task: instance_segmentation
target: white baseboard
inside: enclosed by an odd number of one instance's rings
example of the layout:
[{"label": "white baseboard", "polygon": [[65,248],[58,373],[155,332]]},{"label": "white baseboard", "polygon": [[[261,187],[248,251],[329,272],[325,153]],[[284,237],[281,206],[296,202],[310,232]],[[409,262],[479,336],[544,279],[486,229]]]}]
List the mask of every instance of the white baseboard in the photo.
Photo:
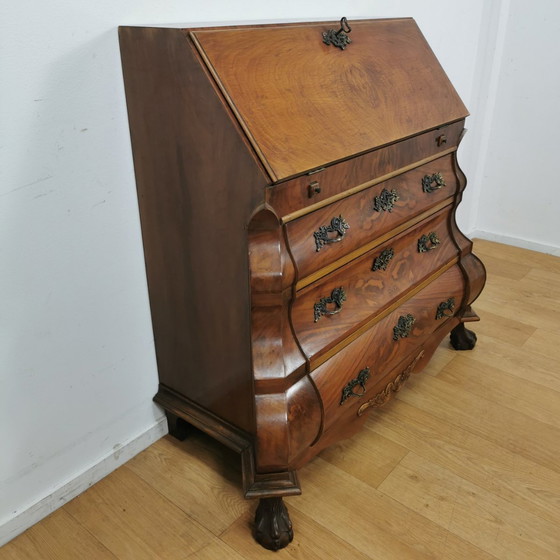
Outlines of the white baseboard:
[{"label": "white baseboard", "polygon": [[522,248],[549,254],[556,256],[560,256],[560,247],[544,244],[523,239],[481,230],[474,230],[468,235],[472,239],[477,238],[497,242]]},{"label": "white baseboard", "polygon": [[164,415],[151,427],[139,435],[130,439],[120,447],[80,474],[0,527],[0,547],[5,544],[30,527],[83,492],[159,439],[167,433],[167,423]]}]

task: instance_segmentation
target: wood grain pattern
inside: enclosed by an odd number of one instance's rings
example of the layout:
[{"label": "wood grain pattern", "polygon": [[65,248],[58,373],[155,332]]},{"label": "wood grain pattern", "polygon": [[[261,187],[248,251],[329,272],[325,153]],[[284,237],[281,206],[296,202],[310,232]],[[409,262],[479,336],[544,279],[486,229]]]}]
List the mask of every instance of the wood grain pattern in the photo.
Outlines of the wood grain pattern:
[{"label": "wood grain pattern", "polygon": [[[560,488],[560,475],[553,471],[491,442],[482,435],[478,436],[468,429],[446,423],[431,413],[419,409],[397,398],[394,403],[383,411],[371,411],[370,418],[366,424],[366,430],[393,443],[398,445],[466,480],[512,503],[549,521],[556,523],[560,516],[560,504],[557,499]],[[414,378],[409,383],[414,384],[422,380]],[[519,392],[513,402],[519,399]],[[338,460],[335,464],[342,465]]]},{"label": "wood grain pattern", "polygon": [[44,520],[27,531],[15,540],[0,549],[0,559],[5,560],[73,560],[77,558],[90,558],[94,560],[114,560],[118,558],[108,549],[82,525],[68,513],[65,509],[54,512]]},{"label": "wood grain pattern", "polygon": [[[180,30],[124,27],[120,29],[120,40],[144,245],[144,249],[160,381],[249,432],[254,432],[253,404],[251,395],[250,308],[248,289],[248,254],[246,237],[231,233],[244,230],[254,209],[262,202],[266,177],[246,146],[242,135],[204,70],[193,47]],[[219,161],[219,165],[208,165],[202,154]],[[230,189],[216,188],[227,183]]]},{"label": "wood grain pattern", "polygon": [[[90,527],[102,543],[118,557],[128,556],[144,560],[150,560],[155,557],[171,560],[193,554],[211,542],[213,533],[195,522],[184,510],[189,510],[186,503],[182,508],[172,507],[162,495],[140,477],[126,467],[123,467],[68,504],[67,510],[81,525]],[[160,512],[156,519],[153,515],[153,511]]]},{"label": "wood grain pattern", "polygon": [[[333,25],[329,23],[310,24],[306,26],[279,26],[210,31],[192,31],[211,69],[253,142],[270,168],[273,180],[289,177],[321,166],[464,118],[467,111],[412,19],[380,21],[367,20],[352,22],[353,43],[344,51],[325,45],[320,34]],[[270,57],[262,57],[263,52],[271,53]],[[290,146],[288,151],[281,147]]]},{"label": "wood grain pattern", "polygon": [[[323,430],[327,430],[343,416],[355,415],[359,406],[378,391],[384,389],[388,381],[387,373],[404,359],[411,361],[425,340],[445,319],[435,320],[436,310],[439,303],[451,297],[459,298],[463,292],[464,286],[460,269],[455,266],[442,275],[434,282],[385,318],[335,356],[313,371],[311,375],[321,395],[324,413]],[[343,387],[365,367],[369,367],[371,376],[367,383],[367,390],[362,398],[351,398],[340,405]],[[397,324],[399,317],[411,313],[415,319],[411,334],[395,342],[393,328]]]},{"label": "wood grain pattern", "polygon": [[[267,202],[284,221],[288,222],[343,198],[428,163],[445,155],[455,152],[464,129],[464,120],[456,123],[433,130],[372,151],[357,157],[315,170],[311,173],[272,186],[267,189]],[[309,196],[309,186],[312,181],[318,181],[321,191],[312,197]],[[449,139],[449,144],[437,147],[437,139],[443,132]]]},{"label": "wood grain pattern", "polygon": [[[379,487],[380,491],[441,526],[447,527],[450,531],[490,554],[496,554],[515,560],[524,560],[528,558],[557,559],[560,552],[558,545],[558,527],[536,515],[526,512],[505,500],[472,484],[427,460],[410,453],[396,468]],[[407,484],[403,485],[405,479]]]},{"label": "wood grain pattern", "polygon": [[[450,197],[455,195],[457,184],[450,155],[442,158],[344,199],[287,224],[286,229],[290,251],[294,259],[299,281],[314,272],[375,239],[392,229]],[[314,234],[321,226],[329,225],[332,219],[342,215],[349,227],[341,241],[324,245],[317,250]],[[374,211],[374,199],[380,196],[383,190],[396,191],[399,197],[391,211]],[[429,194],[422,191],[422,177],[439,172],[446,180],[446,186]]]},{"label": "wood grain pattern", "polygon": [[[306,490],[292,507],[311,516],[322,524],[330,527],[333,533],[341,538],[347,538],[355,548],[373,558],[393,559],[404,559],[453,558],[458,560],[468,558],[489,560],[493,557],[420,513],[409,508],[372,487],[358,480],[332,465],[318,458],[302,472],[302,483]],[[324,491],[325,485],[335,480],[328,492]]]},{"label": "wood grain pattern", "polygon": [[[513,408],[505,407],[494,400],[490,401],[487,394],[486,398],[466,392],[437,378],[426,376],[426,380],[422,385],[422,391],[418,391],[418,384],[409,384],[406,391],[400,393],[399,398],[412,405],[425,411],[431,411],[444,422],[457,426],[461,426],[477,435],[482,435],[497,445],[537,462],[543,466],[560,473],[560,465],[558,461],[558,429],[526,415]],[[464,405],[462,411],[457,411],[452,403],[462,397]]]},{"label": "wood grain pattern", "polygon": [[[444,209],[435,216],[424,221],[364,255],[346,266],[333,272],[321,280],[298,292],[291,308],[291,319],[296,336],[303,351],[310,360],[318,358],[338,342],[345,338],[400,297],[408,290],[413,288],[457,256],[457,250],[451,240],[448,228],[449,210]],[[347,295],[339,314],[322,317],[316,322],[313,311],[315,304],[341,286]],[[422,254],[418,250],[418,242],[421,236],[436,232],[441,243],[435,249]],[[393,248],[394,257],[385,270],[372,271],[373,262],[385,248]],[[461,294],[456,304],[463,298]]]}]

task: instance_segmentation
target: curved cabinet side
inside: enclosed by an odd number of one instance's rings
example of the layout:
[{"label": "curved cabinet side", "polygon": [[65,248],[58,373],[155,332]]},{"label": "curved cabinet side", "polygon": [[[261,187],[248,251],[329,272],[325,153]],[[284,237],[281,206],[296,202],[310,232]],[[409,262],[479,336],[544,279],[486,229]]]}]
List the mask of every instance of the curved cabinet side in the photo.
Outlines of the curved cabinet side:
[{"label": "curved cabinet side", "polygon": [[[457,151],[455,151],[453,157],[453,168],[459,183],[453,211],[450,218],[451,221],[450,226],[451,235],[456,245],[459,252],[459,264],[465,278],[466,284],[465,294],[462,304],[463,311],[460,315],[461,321],[467,321],[478,320],[478,316],[469,307],[481,292],[485,284],[486,278],[486,271],[484,265],[472,252],[473,243],[460,230],[456,221],[456,216],[457,208],[462,200],[463,193],[467,185],[467,179],[458,162],[457,155]],[[459,143],[460,143],[466,132],[465,128],[460,136]]]},{"label": "curved cabinet side", "polygon": [[306,361],[297,344],[292,332],[288,313],[295,276],[294,266],[285,245],[280,221],[272,210],[265,205],[255,212],[249,226],[249,254],[251,297],[251,335],[256,419],[255,465],[257,473],[270,473],[290,470],[294,459],[314,441],[320,428],[321,420],[320,402],[314,387],[306,373]]}]

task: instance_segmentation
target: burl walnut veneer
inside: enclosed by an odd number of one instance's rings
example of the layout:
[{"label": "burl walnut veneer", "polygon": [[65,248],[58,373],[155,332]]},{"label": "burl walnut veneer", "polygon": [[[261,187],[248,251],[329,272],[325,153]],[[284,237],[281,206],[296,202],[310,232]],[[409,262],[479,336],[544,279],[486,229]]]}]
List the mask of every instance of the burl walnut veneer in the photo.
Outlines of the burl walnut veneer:
[{"label": "burl walnut veneer", "polygon": [[478,319],[469,306],[484,287],[485,269],[471,251],[472,244],[457,228],[454,215],[467,182],[455,159],[467,112],[412,18],[193,29],[121,27],[120,40],[160,384],[155,400],[166,409],[171,432],[182,437],[186,420],[241,454],[245,496],[260,498],[255,525],[256,538],[267,548],[278,549],[292,541],[293,533],[283,497],[301,493],[295,471],[330,444],[355,433],[367,418],[368,409],[384,405],[413,372],[421,371],[446,333],[456,349],[472,349],[477,338],[463,324]]}]

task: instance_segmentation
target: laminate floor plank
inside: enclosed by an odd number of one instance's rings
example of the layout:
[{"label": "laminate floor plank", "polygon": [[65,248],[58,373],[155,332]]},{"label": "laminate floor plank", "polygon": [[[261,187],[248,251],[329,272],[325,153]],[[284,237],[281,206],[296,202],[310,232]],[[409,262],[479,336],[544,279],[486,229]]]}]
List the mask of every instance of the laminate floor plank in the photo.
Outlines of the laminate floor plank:
[{"label": "laminate floor plank", "polygon": [[235,467],[240,463],[239,457],[216,442],[209,440],[210,449],[205,447],[200,441],[209,438],[202,435],[188,437],[185,442],[178,442],[170,436],[163,438],[127,463],[127,467],[139,476],[173,503],[214,534],[219,535],[253,506],[244,499],[240,487],[241,475]]},{"label": "laminate floor plank", "polygon": [[213,534],[190,518],[185,512],[164,497],[125,465],[67,504],[66,511],[120,559],[141,560],[185,560],[212,541]]},{"label": "laminate floor plank", "polygon": [[7,544],[0,548],[0,560],[74,560],[78,559],[99,560],[114,560],[118,558],[74,519],[64,508],[56,511]]},{"label": "laminate floor plank", "polygon": [[526,511],[435,464],[411,453],[401,462],[380,486],[380,490],[403,504],[469,542],[502,560],[525,560],[529,559],[556,560],[560,557],[560,545],[558,526]]},{"label": "laminate floor plank", "polygon": [[358,479],[375,488],[384,480],[408,452],[407,449],[380,435],[368,433],[361,431],[350,439],[343,440],[322,451],[319,457]]},{"label": "laminate floor plank", "polygon": [[484,297],[477,299],[473,306],[475,310],[482,309],[512,320],[522,318],[523,322],[538,328],[543,328],[553,330],[558,330],[558,310],[560,310],[560,303],[552,298],[543,299],[535,295],[529,290],[522,290],[512,282],[503,281],[502,283],[495,282],[486,285]]},{"label": "laminate floor plank", "polygon": [[[474,308],[480,317],[480,321],[472,324],[468,327],[476,332],[477,336],[483,335],[487,338],[491,338],[502,344],[506,344],[510,346],[518,347],[526,343],[534,334],[538,330],[535,326],[524,323],[522,315],[514,319],[506,318],[498,314],[493,313],[477,305],[478,299],[474,304]],[[484,296],[481,300],[484,301]]]},{"label": "laminate floor plank", "polygon": [[[523,344],[522,350],[532,354],[545,355],[552,361],[558,365],[558,371],[560,372],[560,336],[558,332],[547,331],[543,329],[537,329],[533,335]],[[560,378],[560,373],[558,375]]]},{"label": "laminate floor plank", "polygon": [[239,554],[221,540],[215,537],[212,542],[188,557],[189,560],[245,560],[246,557]]},{"label": "laminate floor plank", "polygon": [[560,273],[560,258],[549,254],[529,250],[513,246],[480,239],[474,239],[474,244],[473,251],[479,256],[484,263],[484,258],[491,257],[507,261],[516,265],[525,266],[553,272]]},{"label": "laminate floor plank", "polygon": [[374,559],[424,559],[443,558],[447,560],[490,559],[494,557],[469,543],[381,492],[362,482],[320,458],[316,458],[301,471],[300,479],[304,489],[303,494],[289,502],[292,510],[297,509],[329,529],[339,537],[350,541],[355,548]]},{"label": "laminate floor plank", "polygon": [[525,264],[501,258],[495,255],[479,253],[476,240],[475,242],[474,253],[482,259],[488,275],[491,276],[500,276],[509,280],[519,280],[526,276],[531,269],[530,265]]},{"label": "laminate floor plank", "polygon": [[533,352],[524,345],[520,346],[513,346],[506,342],[497,341],[484,335],[478,335],[477,322],[469,326],[477,333],[478,339],[476,348],[471,352],[458,353],[455,359],[459,361],[476,362],[482,367],[489,366],[497,368],[519,378],[543,386],[560,393],[560,363],[552,356],[552,352]]},{"label": "laminate floor plank", "polygon": [[559,454],[560,430],[545,423],[536,420],[511,408],[503,406],[491,400],[464,391],[435,377],[418,375],[411,378],[406,389],[399,393],[397,398],[425,411],[431,412],[444,422],[463,428],[494,443],[550,469],[560,472]]},{"label": "laminate floor plank", "polygon": [[389,439],[419,456],[446,469],[458,476],[516,505],[521,509],[556,524],[560,522],[560,473],[542,466],[533,461],[472,433],[468,429],[445,422],[433,414],[415,407],[401,400],[394,400],[383,410],[373,411],[365,425],[366,431],[372,431]]},{"label": "laminate floor plank", "polygon": [[510,409],[514,412],[517,411],[539,421],[560,429],[560,416],[558,406],[560,399],[560,393],[547,387],[510,374],[499,369],[465,357],[460,358],[446,365],[437,377],[442,380],[462,390],[492,401]]},{"label": "laminate floor plank", "polygon": [[[520,280],[518,285],[521,290],[528,290],[532,296],[551,304],[557,309],[560,304],[560,271],[554,272],[537,268],[531,268],[529,272]],[[558,325],[560,328],[560,320]]]}]

